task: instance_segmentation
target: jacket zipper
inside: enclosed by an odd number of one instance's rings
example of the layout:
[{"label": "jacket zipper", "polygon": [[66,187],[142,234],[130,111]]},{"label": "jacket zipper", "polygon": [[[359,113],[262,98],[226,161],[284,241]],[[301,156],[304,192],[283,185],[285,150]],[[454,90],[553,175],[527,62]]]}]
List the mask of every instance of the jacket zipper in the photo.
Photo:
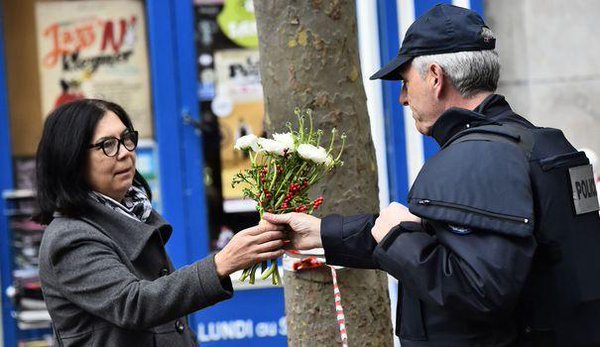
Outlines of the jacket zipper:
[{"label": "jacket zipper", "polygon": [[507,215],[490,212],[482,210],[461,205],[443,202],[438,201],[434,201],[427,199],[421,199],[417,201],[419,205],[430,206],[438,206],[467,211],[473,213],[482,215],[493,218],[502,219],[525,224],[529,224],[530,220],[527,218]]}]

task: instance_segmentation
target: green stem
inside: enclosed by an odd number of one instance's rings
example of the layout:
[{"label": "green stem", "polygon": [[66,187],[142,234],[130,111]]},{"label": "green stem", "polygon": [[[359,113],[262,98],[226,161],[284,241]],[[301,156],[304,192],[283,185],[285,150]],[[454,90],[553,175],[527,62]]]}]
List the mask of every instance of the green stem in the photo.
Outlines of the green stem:
[{"label": "green stem", "polygon": [[273,186],[276,180],[278,175],[277,174],[277,165],[275,160],[272,160],[273,168],[273,176],[271,182],[269,186],[269,191],[272,191]]},{"label": "green stem", "polygon": [[338,152],[338,156],[335,159],[336,163],[340,158],[344,149],[346,136],[344,135],[346,134],[342,134],[341,138],[342,140],[341,148],[339,154]]},{"label": "green stem", "polygon": [[280,274],[279,276],[278,266],[276,262],[275,263],[275,270],[272,279],[272,284],[275,285],[280,285],[281,281]]},{"label": "green stem", "polygon": [[254,284],[255,282],[255,277],[256,271],[259,265],[258,264],[254,264],[251,269],[250,271],[250,275],[249,284]]},{"label": "green stem", "polygon": [[242,275],[240,277],[240,281],[242,282],[246,281],[245,280],[249,275],[249,269],[251,268],[246,268],[245,270],[244,268]]},{"label": "green stem", "polygon": [[298,117],[299,130],[298,134],[299,133],[300,142],[302,143],[306,142],[304,140],[304,120],[302,116]]},{"label": "green stem", "polygon": [[[255,162],[257,154],[256,152],[255,154],[252,149],[248,150],[249,156],[251,163],[252,166],[256,165],[255,164]],[[254,157],[253,154],[254,153]]]},{"label": "green stem", "polygon": [[267,271],[262,274],[260,278],[261,280],[265,280],[274,273],[274,271],[277,267],[277,262],[273,260],[271,260],[271,264]]},{"label": "green stem", "polygon": [[261,273],[264,273],[267,269],[268,264],[266,263],[268,262],[265,261],[261,262]]},{"label": "green stem", "polygon": [[309,134],[308,143],[311,143],[313,134],[313,123],[312,114],[310,113],[308,113],[309,123]]},{"label": "green stem", "polygon": [[337,133],[336,128],[333,128],[332,130],[332,134],[329,146],[327,153],[328,155],[332,152],[334,143],[335,142],[336,134]]}]

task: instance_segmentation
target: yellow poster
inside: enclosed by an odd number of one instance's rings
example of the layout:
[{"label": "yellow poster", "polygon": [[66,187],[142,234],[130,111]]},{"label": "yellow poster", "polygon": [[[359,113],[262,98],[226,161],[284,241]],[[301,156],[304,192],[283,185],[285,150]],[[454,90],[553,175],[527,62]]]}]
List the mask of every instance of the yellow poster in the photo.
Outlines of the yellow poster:
[{"label": "yellow poster", "polygon": [[144,10],[142,1],[113,0],[115,1],[76,1],[36,2],[36,23],[40,79],[43,113],[46,114],[58,105],[80,98],[99,98],[109,100],[121,105],[131,115],[134,126],[142,138],[152,138],[152,129],[149,74]]},{"label": "yellow poster", "polygon": [[223,199],[239,199],[243,197],[240,185],[234,190],[231,186],[233,176],[241,170],[250,167],[250,161],[243,153],[234,149],[234,144],[239,137],[249,134],[263,136],[263,120],[264,112],[262,87],[260,83],[259,68],[259,58],[257,50],[239,49],[221,50],[215,54],[216,86],[216,94],[211,106],[213,113],[217,116],[221,133],[221,157],[223,192]]}]

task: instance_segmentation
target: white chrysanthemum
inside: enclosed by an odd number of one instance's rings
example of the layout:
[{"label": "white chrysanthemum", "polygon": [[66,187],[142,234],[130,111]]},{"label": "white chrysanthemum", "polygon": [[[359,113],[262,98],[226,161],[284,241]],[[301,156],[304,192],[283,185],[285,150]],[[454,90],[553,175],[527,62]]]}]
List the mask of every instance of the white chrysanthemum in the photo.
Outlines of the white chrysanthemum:
[{"label": "white chrysanthemum", "polygon": [[237,150],[247,150],[252,149],[253,151],[257,151],[259,150],[258,145],[258,138],[254,134],[250,134],[241,137],[237,140],[235,146],[233,147]]},{"label": "white chrysanthemum", "polygon": [[273,136],[274,140],[280,143],[286,148],[287,148],[289,153],[294,151],[294,140],[292,134],[288,132],[289,133],[281,133],[283,134],[274,133]]},{"label": "white chrysanthemum", "polygon": [[300,144],[297,149],[298,155],[302,158],[306,160],[310,160],[318,164],[323,164],[327,162],[328,157],[325,148],[321,147],[316,147],[312,145],[308,144]]},{"label": "white chrysanthemum", "polygon": [[285,154],[286,148],[284,145],[277,141],[271,139],[259,138],[258,140],[258,144],[261,148],[260,152],[266,152],[272,154],[279,155],[277,156],[282,156]]}]

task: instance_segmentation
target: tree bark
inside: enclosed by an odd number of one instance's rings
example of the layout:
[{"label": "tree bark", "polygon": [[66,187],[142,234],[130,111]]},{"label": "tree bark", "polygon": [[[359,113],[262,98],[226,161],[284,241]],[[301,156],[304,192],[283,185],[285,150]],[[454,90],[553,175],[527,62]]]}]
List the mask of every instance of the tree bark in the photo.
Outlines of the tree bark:
[{"label": "tree bark", "polygon": [[[332,176],[323,180],[313,193],[324,195],[325,201],[320,212],[324,215],[331,213],[347,215],[359,213],[377,213],[379,209],[376,161],[358,55],[355,3],[349,0],[313,1],[282,0],[254,0],[258,29],[260,57],[260,69],[265,101],[265,121],[268,132],[285,132],[285,122],[295,122],[294,107],[311,108],[316,127],[324,130],[323,143],[328,143],[329,130],[334,127],[348,135],[343,156],[344,165]],[[339,346],[341,340],[336,318],[331,274],[328,267],[316,270],[292,273],[288,272],[284,275],[288,340],[289,346]],[[349,346],[393,346],[392,331],[386,275],[382,271],[348,269],[338,270],[338,282],[342,296]]]}]

